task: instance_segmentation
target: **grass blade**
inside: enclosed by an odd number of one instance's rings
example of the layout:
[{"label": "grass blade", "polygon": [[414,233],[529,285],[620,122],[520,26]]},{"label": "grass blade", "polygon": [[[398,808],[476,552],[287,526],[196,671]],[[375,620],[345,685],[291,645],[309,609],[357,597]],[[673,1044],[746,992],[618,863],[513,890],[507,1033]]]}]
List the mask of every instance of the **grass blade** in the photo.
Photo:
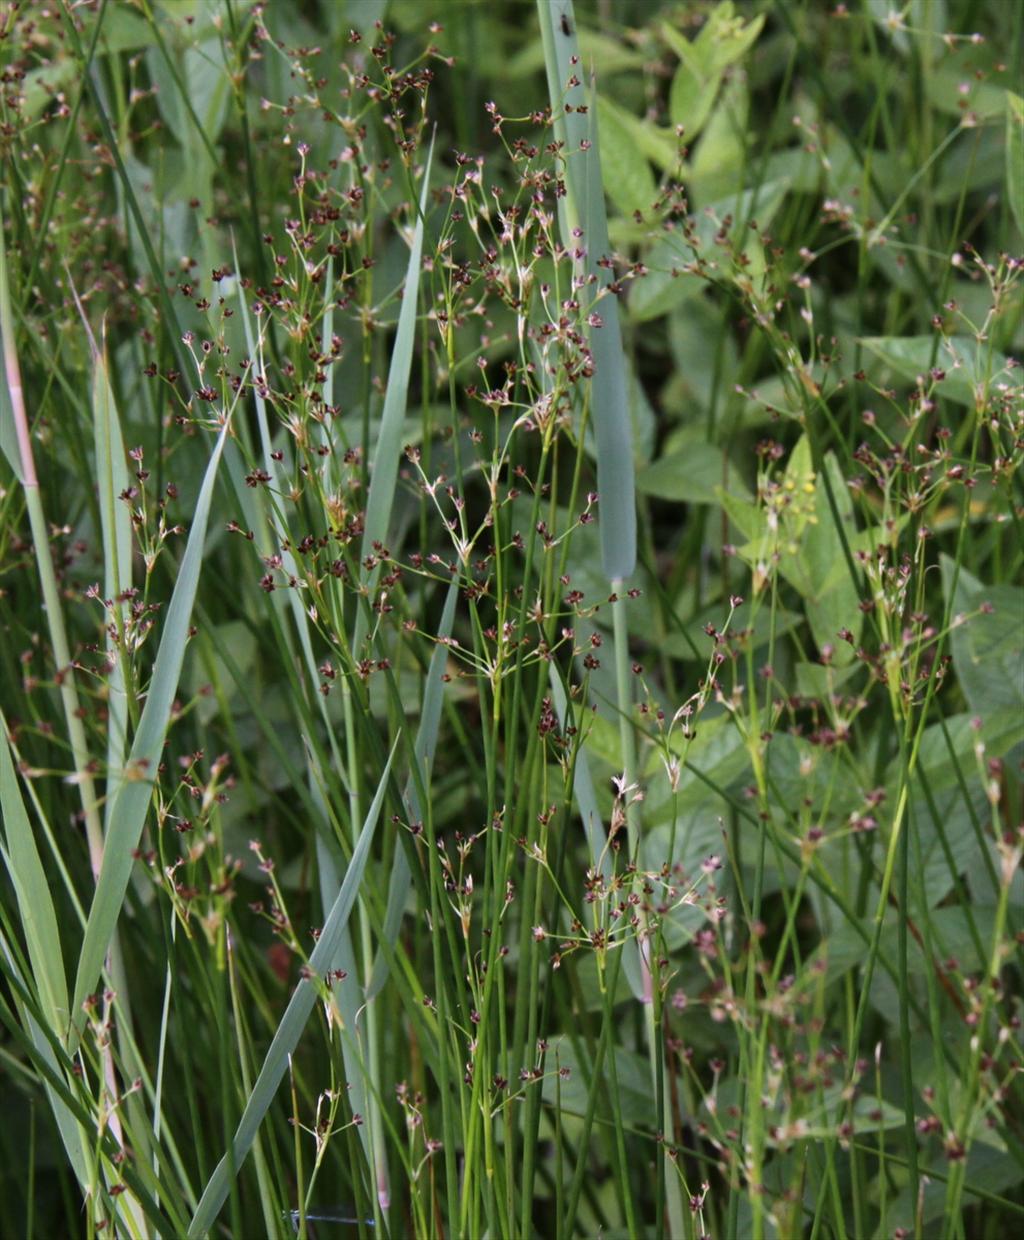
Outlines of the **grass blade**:
[{"label": "grass blade", "polygon": [[42,1009],[53,1030],[60,1031],[67,1027],[69,1016],[67,987],[57,919],[48,884],[19,787],[9,745],[6,717],[0,712],[0,805],[3,813],[4,861],[15,890],[26,944]]},{"label": "grass blade", "polygon": [[[119,418],[111,385],[107,357],[93,342],[93,423],[104,559],[104,597],[111,609],[108,621],[115,623],[118,635],[124,631],[122,594],[131,584],[132,531],[129,506],[118,498],[129,489],[130,482]],[[129,723],[123,660],[117,638],[111,634],[107,625],[107,653],[112,665],[108,683],[107,774],[106,827],[109,831],[112,810],[122,778]]]},{"label": "grass blade", "polygon": [[[53,1046],[33,1012],[19,1000],[15,989],[17,1007],[21,1023],[40,1061],[45,1064],[49,1076],[43,1075],[42,1083],[53,1113],[64,1149],[83,1193],[88,1197],[94,1190],[95,1184],[83,1140],[84,1130],[55,1086],[55,1082],[59,1081],[66,1086],[66,1079]],[[15,984],[28,991],[28,986],[18,967],[9,943],[0,934],[0,956],[3,960],[3,968]],[[6,741],[0,752],[7,753]],[[5,864],[10,864],[5,854]]]}]

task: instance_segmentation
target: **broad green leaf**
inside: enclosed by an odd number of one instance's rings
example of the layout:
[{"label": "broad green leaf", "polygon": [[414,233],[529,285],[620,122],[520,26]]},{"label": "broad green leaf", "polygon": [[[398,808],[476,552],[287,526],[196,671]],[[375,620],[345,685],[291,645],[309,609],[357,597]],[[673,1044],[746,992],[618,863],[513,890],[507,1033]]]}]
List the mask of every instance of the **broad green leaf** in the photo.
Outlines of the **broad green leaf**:
[{"label": "broad green leaf", "polygon": [[712,73],[720,72],[740,59],[755,43],[764,25],[765,17],[763,13],[746,23],[740,18],[734,16],[734,6],[729,0],[716,6],[694,41],[695,51],[706,71]]},{"label": "broad green leaf", "polygon": [[839,629],[846,628],[853,632],[854,644],[859,640],[863,624],[863,614],[859,607],[859,591],[850,573],[839,525],[845,533],[847,545],[851,545],[857,533],[852,501],[845,479],[834,454],[829,452],[824,462],[836,507],[834,514],[822,479],[816,480],[814,495],[814,518],[805,529],[802,549],[813,591],[805,596],[808,618],[819,649],[829,645],[835,647],[834,661],[841,666],[852,660],[855,646],[838,638]]},{"label": "broad green leaf", "polygon": [[749,93],[744,79],[736,75],[720,94],[691,158],[691,172],[693,193],[699,203],[740,189],[737,178],[744,164],[749,106]]},{"label": "broad green leaf", "polygon": [[669,93],[669,114],[673,124],[684,128],[684,140],[689,143],[699,134],[712,110],[721,82],[721,74],[706,70],[701,60],[688,40],[665,24],[664,29],[673,48],[680,57],[680,62],[674,74]]},{"label": "broad green leaf", "polygon": [[628,359],[624,359],[627,373],[628,395],[635,463],[638,468],[648,463],[654,450],[657,430],[657,415],[632,364]]},{"label": "broad green leaf", "polygon": [[[214,651],[210,654],[212,670],[197,650],[190,649],[190,657],[187,664],[184,680],[190,695],[200,695],[195,710],[201,722],[206,725],[216,717],[222,708],[216,695],[201,692],[211,679],[230,687],[235,681],[224,659]],[[252,674],[258,651],[258,640],[252,626],[241,619],[224,621],[210,631],[216,633],[217,644],[231,649],[233,666],[240,675],[247,676]]]},{"label": "broad green leaf", "polygon": [[182,667],[200,571],[216,476],[230,424],[226,422],[219,435],[204,476],[189,537],[167,613],[145,703],[126,766],[125,776],[112,807],[105,842],[103,861],[88,919],[78,964],[72,1009],[74,1022],[79,1032],[84,1024],[83,1002],[93,991],[101,975],[104,958],[119,919],[134,862],[134,854],[142,834],[153,791],[153,779],[158,766]]},{"label": "broad green leaf", "polygon": [[[926,78],[926,90],[928,102],[940,112],[960,118],[968,118],[972,124],[996,122],[1005,114],[1007,87],[990,78],[1002,76],[997,74],[985,75],[979,80],[975,71],[962,72],[953,66],[941,66]],[[1012,79],[1007,75],[1007,85],[1013,85]]]},{"label": "broad green leaf", "polygon": [[[1024,740],[1024,712],[1017,706],[988,710],[976,728],[977,717],[971,713],[950,716],[943,724],[935,724],[924,731],[918,753],[918,776],[914,782],[910,818],[917,832],[923,870],[920,877],[929,907],[935,908],[953,888],[955,875],[966,877],[975,898],[992,898],[988,872],[979,854],[975,823],[986,821],[989,812],[985,791],[979,776],[975,745],[982,744],[987,758],[1002,758]],[[885,780],[891,803],[898,796],[903,773],[899,759],[893,759],[887,770]]]},{"label": "broad green leaf", "polygon": [[753,502],[747,502],[720,490],[717,495],[732,524],[748,541],[753,548],[759,546],[767,536],[767,521],[763,509]]},{"label": "broad green leaf", "polygon": [[[697,297],[675,308],[669,317],[668,340],[674,373],[673,381],[682,403],[681,427],[670,434],[663,445],[663,455],[690,448],[695,440],[701,437],[702,425],[715,402],[727,400],[732,377],[739,367],[739,358],[733,333],[723,320],[719,309],[706,297]],[[704,281],[692,281],[702,288]]]},{"label": "broad green leaf", "polygon": [[[988,802],[977,778],[973,756],[964,769],[968,783],[968,798],[964,797],[960,789],[936,790],[929,781],[930,799],[924,796],[918,781],[912,805],[912,813],[917,833],[921,860],[920,879],[928,908],[936,908],[952,890],[957,877],[967,877],[974,898],[991,898],[991,886],[979,852],[973,821],[985,821]],[[896,785],[892,785],[892,796],[897,795]]]},{"label": "broad green leaf", "polygon": [[[943,958],[953,957],[957,960],[964,975],[983,974],[989,963],[987,950],[979,957],[969,921],[967,908],[956,905],[947,905],[932,909],[929,915],[930,928],[936,943],[935,951]],[[992,904],[971,903],[970,912],[983,948],[993,941],[996,909]],[[908,967],[922,975],[935,966],[919,949],[908,958]]]},{"label": "broad green leaf", "polygon": [[[976,778],[977,770],[973,747],[981,740],[989,757],[1002,758],[1024,740],[1024,715],[1011,706],[988,711],[980,717],[980,731],[975,725],[979,717],[973,712],[951,715],[941,724],[933,724],[922,733],[918,756],[918,767],[926,772],[932,793],[959,788],[957,765],[969,784]],[[900,778],[901,769],[899,760],[895,759],[887,771],[887,782],[895,788]]]},{"label": "broad green leaf", "polygon": [[1024,235],[1024,97],[1015,93],[1006,91],[1006,176],[1007,196],[1019,231]]},{"label": "broad green leaf", "polygon": [[850,498],[840,467],[830,452],[824,460],[838,515],[838,525],[822,479],[817,478],[813,469],[809,441],[804,435],[793,449],[778,493],[771,499],[773,522],[763,512],[759,519],[752,507],[736,500],[722,501],[731,519],[750,539],[737,552],[751,567],[776,562],[781,573],[802,595],[807,617],[819,650],[830,645],[836,665],[845,666],[853,657],[853,646],[837,637],[840,630],[847,627],[857,640],[864,624],[857,591],[843,548],[842,529],[852,553],[858,537]]},{"label": "broad green leaf", "polygon": [[[677,135],[670,130],[661,128],[647,120],[638,117],[606,96],[600,95],[598,99],[598,115],[603,135],[605,115],[611,116],[613,123],[623,131],[636,149],[663,171],[671,173],[677,173],[682,163],[681,143]],[[604,168],[605,188],[609,194],[608,181],[612,175],[608,168]],[[602,166],[606,162],[603,157]]]},{"label": "broad green leaf", "polygon": [[637,477],[637,488],[643,494],[667,501],[707,504],[720,503],[720,490],[724,488],[742,500],[749,499],[750,495],[737,470],[731,466],[724,452],[717,445],[699,441],[670,456],[661,458],[641,470]]},{"label": "broad green leaf", "polygon": [[[741,780],[746,779],[749,771],[749,756],[742,736],[728,716],[721,715],[711,718],[704,718],[697,724],[695,737],[690,742],[683,739],[677,728],[669,738],[669,747],[687,763],[680,775],[678,793],[668,799],[667,809],[674,807],[681,812],[693,808],[708,807],[713,788],[721,792],[728,792]],[[652,823],[665,820],[657,808],[658,803],[652,794],[649,816]],[[660,761],[652,756],[650,770]]]},{"label": "broad green leaf", "polygon": [[[104,53],[113,53],[136,50],[148,47],[153,39],[147,20],[126,5],[107,5],[104,12],[97,50]],[[82,19],[82,32],[87,45],[91,43],[95,28],[95,21],[87,17]]]},{"label": "broad green leaf", "polygon": [[653,173],[646,157],[636,144],[623,109],[602,96],[598,96],[598,119],[600,127],[602,154],[602,173],[605,191],[619,210],[628,215],[638,212],[645,215],[649,212],[658,192]]},{"label": "broad green leaf", "polygon": [[621,772],[623,764],[620,732],[616,724],[603,715],[589,711],[579,713],[577,726],[583,738],[587,752],[593,757],[605,763],[617,773]]},{"label": "broad green leaf", "polygon": [[[983,585],[963,568],[956,574],[954,561],[943,555],[941,563],[944,590],[948,602],[956,578],[952,601],[954,627],[951,641],[953,662],[958,681],[971,710],[984,717],[1001,707],[1014,707],[1024,711],[1024,590],[1009,585],[988,587]],[[958,616],[971,617],[960,623],[955,622]]]},{"label": "broad green leaf", "polygon": [[[151,47],[147,53],[147,68],[158,89],[156,99],[162,117],[183,149],[194,152],[201,145],[182,94],[182,87],[187,94],[189,103],[209,142],[216,143],[226,119],[231,96],[231,90],[222,43],[215,38],[185,49],[176,59],[177,81],[159,47]],[[168,54],[174,58],[175,52],[168,46]]]},{"label": "broad green leaf", "polygon": [[855,674],[858,669],[856,664],[850,663],[844,667],[826,666],[819,663],[811,663],[800,661],[795,664],[796,686],[797,692],[800,696],[819,700],[826,699]]},{"label": "broad green leaf", "polygon": [[932,370],[943,376],[937,379],[935,390],[938,395],[968,406],[975,406],[988,383],[992,384],[1009,374],[1007,358],[994,350],[990,355],[984,346],[967,337],[954,337],[936,342],[933,336],[861,338],[860,343],[881,360],[899,377],[913,384],[923,382],[926,389],[930,386]]},{"label": "broad green leaf", "polygon": [[663,242],[658,242],[644,261],[648,272],[630,284],[627,305],[630,318],[635,322],[644,322],[660,317],[701,292],[707,286],[705,281],[681,270],[684,261],[679,257],[678,248],[671,249]]},{"label": "broad green leaf", "polygon": [[[228,1195],[232,1181],[250,1151],[260,1125],[288,1068],[288,1064],[317,1001],[319,991],[310,978],[304,977],[297,986],[276,1031],[233,1138],[231,1150],[221,1160],[207,1184],[189,1227],[188,1237],[203,1237],[213,1225]],[[379,782],[335,902],[328,915],[310,959],[309,968],[320,979],[333,964],[343,932],[356,901],[384,798],[394,752],[393,748]]]},{"label": "broad green leaf", "polygon": [[[643,68],[646,62],[644,52],[629,48],[622,40],[609,38],[596,32],[584,28],[577,31],[577,36],[583,71],[589,73],[592,67],[602,79],[611,74],[627,70],[638,70]],[[504,68],[505,75],[513,80],[528,76],[543,68],[545,63],[543,41],[538,39],[531,42],[508,61]]]}]

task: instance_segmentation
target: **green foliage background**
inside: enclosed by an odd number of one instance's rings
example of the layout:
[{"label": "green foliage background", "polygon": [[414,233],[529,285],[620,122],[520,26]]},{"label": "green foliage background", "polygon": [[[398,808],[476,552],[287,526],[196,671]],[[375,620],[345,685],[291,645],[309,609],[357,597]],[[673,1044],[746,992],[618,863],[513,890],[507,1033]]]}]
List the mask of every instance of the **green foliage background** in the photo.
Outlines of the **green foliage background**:
[{"label": "green foliage background", "polygon": [[0,1161],[5,1235],[782,1236],[1000,1238],[1024,1215],[1024,1102],[1020,1079],[1024,705],[1022,246],[1024,239],[1024,8],[997,0],[678,1],[462,0],[58,0],[0,7],[0,314],[6,382],[0,383],[0,796],[4,874],[0,884]]}]

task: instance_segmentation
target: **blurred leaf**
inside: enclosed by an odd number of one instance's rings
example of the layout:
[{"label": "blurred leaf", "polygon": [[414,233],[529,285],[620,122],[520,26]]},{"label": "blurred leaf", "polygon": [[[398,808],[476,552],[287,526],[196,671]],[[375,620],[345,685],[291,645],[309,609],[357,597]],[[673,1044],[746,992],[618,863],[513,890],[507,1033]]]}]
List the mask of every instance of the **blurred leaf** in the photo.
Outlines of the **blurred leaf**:
[{"label": "blurred leaf", "polygon": [[221,41],[214,38],[176,54],[172,47],[167,47],[168,56],[174,59],[178,81],[159,47],[150,47],[147,53],[147,69],[157,89],[156,101],[161,115],[182,148],[199,158],[202,145],[182,96],[186,92],[192,109],[210,144],[217,142],[226,119],[231,96],[231,90]]},{"label": "blurred leaf", "polygon": [[57,93],[66,89],[76,78],[78,74],[77,66],[71,57],[61,56],[51,63],[31,70],[26,74],[22,87],[24,101],[21,110],[22,119],[27,122],[37,118],[55,97]]},{"label": "blurred leaf", "polygon": [[[716,239],[724,228],[733,246],[741,251],[746,243],[749,222],[755,219],[760,227],[767,226],[784,200],[789,189],[788,180],[767,181],[738,193],[730,193],[707,204],[688,218],[686,232],[678,231],[663,238],[652,250],[647,264],[668,270],[694,262],[696,252],[716,262],[721,263],[721,245]],[[701,286],[705,287],[707,282],[701,278]]]},{"label": "blurred leaf", "polygon": [[1024,97],[1010,92],[1006,92],[1007,129],[1006,138],[1006,174],[1007,196],[1019,231],[1024,235]]},{"label": "blurred leaf", "polygon": [[[947,1205],[947,1179],[950,1169],[949,1160],[940,1160],[935,1167],[937,1175],[933,1176],[923,1166],[921,1179],[922,1201],[918,1204],[911,1189],[904,1187],[888,1204],[888,1226],[884,1233],[877,1230],[873,1240],[888,1240],[895,1228],[901,1227],[909,1233],[913,1232],[918,1216],[925,1225],[943,1218]],[[966,1168],[967,1197],[964,1205],[972,1200],[971,1189],[998,1194],[1019,1185],[1021,1173],[1019,1158],[979,1140],[973,1145],[967,1157]],[[1002,1226],[1008,1229],[1012,1227],[1007,1218]]]},{"label": "blurred leaf", "polygon": [[[733,611],[729,632],[734,635],[733,640],[739,642],[739,633],[749,634],[743,641],[752,641],[755,649],[768,644],[773,634],[776,640],[798,628],[803,621],[801,614],[777,606],[774,610],[763,600],[754,612],[750,603],[743,603]],[[702,652],[701,657],[710,657],[714,640],[707,635],[706,627],[709,623],[717,629],[722,629],[729,610],[727,604],[722,600],[705,607],[683,624],[686,636],[679,632],[669,632],[662,641],[662,648],[673,657],[692,659],[694,647]]]},{"label": "blurred leaf", "polygon": [[[979,740],[984,743],[986,755],[1000,759],[1024,740],[1024,716],[1011,706],[988,711],[981,719],[980,732],[975,726],[976,715],[971,712],[952,715],[941,724],[933,724],[923,732],[919,748],[918,767],[926,772],[932,793],[959,788],[956,765],[969,781],[976,777],[977,768],[973,749]],[[887,781],[895,785],[899,778],[900,764],[896,758],[887,772]]]},{"label": "blurred leaf", "polygon": [[[971,930],[967,909],[961,906],[948,905],[943,907],[933,908],[929,915],[930,928],[935,937],[935,952],[943,959],[951,957],[956,959],[964,975],[984,972],[988,965],[987,953],[979,957]],[[995,925],[996,908],[993,904],[971,903],[970,912],[983,947],[992,942]],[[909,957],[908,966],[916,972],[923,974],[933,966],[919,950]]]},{"label": "blurred leaf", "polygon": [[1004,706],[1024,710],[1024,590],[1010,586],[984,586],[963,568],[955,575],[955,561],[944,555],[941,560],[943,587],[948,602],[956,575],[956,583],[951,602],[953,617],[970,614],[970,619],[954,627],[951,641],[953,662],[959,683],[971,710],[983,716]]},{"label": "blurred leaf", "polygon": [[797,692],[800,696],[820,700],[826,700],[858,670],[858,665],[851,663],[844,667],[825,666],[821,664],[798,661],[795,666]]},{"label": "blurred leaf", "polygon": [[1007,87],[1014,85],[1013,78],[1007,74],[1004,85],[990,79],[988,73],[979,79],[976,70],[965,70],[945,64],[927,76],[927,100],[940,112],[960,118],[969,114],[975,123],[996,122],[1003,116],[1006,108]]},{"label": "blurred leaf", "polygon": [[669,115],[674,126],[683,126],[685,141],[691,142],[703,127],[712,109],[721,81],[721,74],[706,70],[691,42],[667,23],[663,23],[662,30],[666,40],[681,60],[672,79],[669,96]]},{"label": "blurred leaf", "polygon": [[927,388],[930,384],[929,373],[934,368],[945,376],[936,382],[936,394],[965,405],[975,406],[977,393],[981,391],[988,375],[991,383],[1008,369],[1007,357],[994,351],[986,357],[987,351],[972,338],[960,336],[937,342],[935,336],[913,336],[909,337],[875,337],[861,338],[860,343],[887,365],[901,378],[915,385],[921,379]]},{"label": "blurred leaf", "polygon": [[651,459],[655,445],[657,415],[631,362],[626,358],[627,384],[635,464],[639,466],[644,465]]},{"label": "blurred leaf", "polygon": [[[699,433],[697,424],[707,422],[703,416],[709,413],[717,395],[721,404],[740,362],[734,336],[718,309],[707,296],[688,301],[674,310],[669,318],[668,335],[675,380],[683,403],[682,426],[668,438],[663,449],[665,455],[689,444]],[[706,288],[704,281],[694,280],[699,288]]]},{"label": "blurred leaf", "polygon": [[[709,718],[705,716],[696,724],[694,737],[687,742],[676,729],[669,739],[669,746],[686,764],[681,774],[678,791],[673,799],[673,804],[680,810],[708,805],[708,800],[713,794],[706,781],[710,782],[718,791],[727,792],[747,776],[749,769],[749,757],[743,737],[730,718],[724,715]],[[652,765],[658,760],[652,756]]]},{"label": "blurred leaf", "polygon": [[737,75],[730,80],[721,94],[692,155],[691,164],[692,191],[699,204],[727,192],[739,192],[738,175],[744,164],[749,106],[749,94],[745,80]]},{"label": "blurred leaf", "polygon": [[[125,4],[108,4],[104,9],[99,41],[99,47],[102,51],[112,53],[135,50],[148,47],[153,40],[148,21]],[[85,16],[82,20],[82,34],[86,44],[91,43],[95,27],[95,20]]]},{"label": "blurred leaf", "polygon": [[[803,551],[813,589],[806,597],[808,619],[819,649],[829,645],[834,647],[833,661],[841,666],[853,659],[855,645],[859,640],[863,624],[863,613],[860,609],[858,589],[850,573],[836,516],[844,529],[848,546],[852,543],[857,533],[851,496],[841,469],[833,453],[828,452],[824,461],[836,506],[834,514],[822,481],[816,480],[814,495],[815,518],[804,531]],[[854,645],[837,638],[840,628],[848,628],[853,634]]]},{"label": "blurred leaf", "polygon": [[593,756],[604,762],[616,772],[621,772],[623,765],[620,733],[617,725],[601,714],[581,709],[577,719],[577,726],[583,739],[586,750]]},{"label": "blurred leaf", "polygon": [[619,210],[628,215],[638,212],[644,214],[649,211],[657,195],[655,179],[646,156],[636,143],[629,116],[618,105],[598,95],[598,121],[600,126],[602,175],[605,191]]},{"label": "blurred leaf", "polygon": [[719,447],[705,442],[697,442],[682,451],[660,459],[642,469],[637,476],[637,488],[642,493],[655,498],[678,502],[716,504],[720,502],[719,491],[723,487],[741,499],[749,499],[749,493],[737,470],[731,468],[727,457]]},{"label": "blurred leaf", "polygon": [[[239,619],[232,619],[216,625],[211,636],[217,646],[224,646],[230,649],[234,667],[234,673],[247,678],[253,669],[258,649],[257,637],[249,623]],[[197,695],[210,681],[210,673],[197,649],[191,650],[185,682],[190,694]],[[216,718],[220,710],[220,704],[215,694],[201,694],[197,707],[198,716],[204,724]],[[214,665],[213,676],[224,686],[231,687],[234,682],[234,675],[220,655],[215,653],[212,657]]]},{"label": "blurred leaf", "polygon": [[[645,55],[637,49],[631,49],[620,40],[610,38],[585,28],[579,28],[577,32],[583,70],[589,74],[592,65],[600,78],[619,71],[642,69],[646,63]],[[527,76],[544,68],[544,52],[542,40],[536,38],[507,62],[504,72],[512,80]]]},{"label": "blurred leaf", "polygon": [[706,282],[698,277],[682,272],[673,264],[679,261],[678,251],[669,249],[665,242],[658,242],[645,261],[648,270],[644,276],[630,283],[627,305],[630,318],[635,322],[645,322],[664,315],[685,301],[698,295],[706,286]]},{"label": "blurred leaf", "polygon": [[548,1063],[553,1070],[555,1065],[568,1069],[567,1079],[559,1080],[555,1071],[549,1071],[543,1079],[544,1101],[551,1106],[559,1099],[563,1113],[582,1115],[586,1113],[590,1091],[596,1087],[607,1100],[606,1107],[617,1102],[621,1119],[624,1125],[643,1125],[650,1122],[651,1106],[651,1082],[649,1065],[645,1057],[621,1047],[608,1051],[615,1054],[615,1070],[618,1090],[613,1089],[607,1057],[600,1080],[596,1083],[591,1080],[593,1074],[592,1061],[579,1057],[571,1039],[564,1035],[552,1039],[547,1055]]},{"label": "blurred leaf", "polygon": [[[986,795],[979,776],[975,747],[980,741],[988,758],[1003,758],[1024,740],[1024,712],[1015,706],[989,710],[982,719],[980,729],[975,727],[976,716],[968,713],[952,716],[943,724],[934,724],[923,732],[918,757],[919,776],[914,785],[911,818],[917,830],[923,868],[922,883],[929,906],[935,909],[953,888],[955,875],[966,876],[975,896],[991,897],[987,869],[979,853],[975,822],[984,821],[988,812]],[[894,759],[886,770],[885,783],[891,801],[898,796],[902,771],[899,759]],[[952,873],[946,851],[953,861]]]},{"label": "blurred leaf", "polygon": [[716,73],[737,62],[753,45],[763,28],[765,17],[762,13],[746,24],[741,18],[735,16],[735,8],[730,0],[723,0],[713,9],[694,42],[694,50],[705,72]]}]

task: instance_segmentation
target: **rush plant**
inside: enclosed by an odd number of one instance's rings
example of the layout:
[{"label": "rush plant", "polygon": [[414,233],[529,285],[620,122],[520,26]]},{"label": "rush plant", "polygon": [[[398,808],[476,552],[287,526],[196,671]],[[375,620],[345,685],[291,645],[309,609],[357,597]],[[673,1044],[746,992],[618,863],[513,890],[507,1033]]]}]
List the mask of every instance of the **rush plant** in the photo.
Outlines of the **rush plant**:
[{"label": "rush plant", "polygon": [[0,1096],[5,1235],[579,1237],[998,1240],[1024,1217],[1021,991],[1024,708],[1024,389],[1021,384],[1024,127],[1020,12],[995,1],[817,5],[796,0],[406,4],[398,0],[60,0],[7,5],[0,19],[0,161],[0,625]]}]

